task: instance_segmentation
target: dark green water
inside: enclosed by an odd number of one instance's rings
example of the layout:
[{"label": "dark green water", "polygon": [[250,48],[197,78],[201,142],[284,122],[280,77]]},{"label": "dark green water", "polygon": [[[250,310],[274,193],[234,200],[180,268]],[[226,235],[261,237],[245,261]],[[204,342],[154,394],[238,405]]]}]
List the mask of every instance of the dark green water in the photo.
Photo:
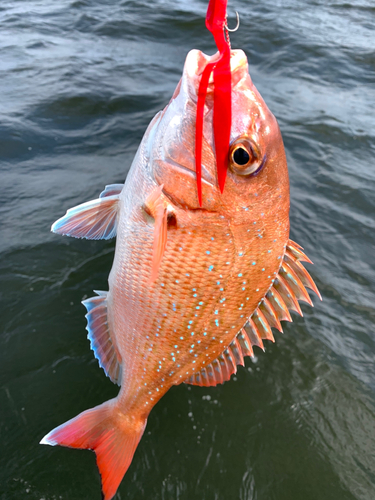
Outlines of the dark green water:
[{"label": "dark green water", "polygon": [[[303,306],[305,316],[285,326],[285,335],[276,334],[276,342],[247,363],[229,383],[210,389],[181,386],[173,388],[152,411],[144,436],[116,499],[191,500],[375,500],[375,236],[375,140],[375,58],[374,53],[375,9],[373,0],[267,0],[261,1],[229,0],[230,25],[235,24],[234,9],[241,14],[241,29],[232,36],[232,46],[247,51],[252,79],[281,124],[290,169],[292,238],[304,246],[315,265],[309,268],[324,297],[313,309]],[[39,446],[38,441],[54,427],[84,410],[115,396],[117,390],[105,376],[89,349],[81,300],[95,289],[105,290],[113,256],[114,243],[79,241],[50,234],[50,225],[70,207],[96,197],[105,184],[123,181],[148,122],[168,101],[180,77],[186,53],[193,47],[214,53],[212,37],[204,28],[206,1],[5,0],[0,3],[0,276],[1,298],[0,347],[0,500],[100,499],[100,485],[93,452]]]}]

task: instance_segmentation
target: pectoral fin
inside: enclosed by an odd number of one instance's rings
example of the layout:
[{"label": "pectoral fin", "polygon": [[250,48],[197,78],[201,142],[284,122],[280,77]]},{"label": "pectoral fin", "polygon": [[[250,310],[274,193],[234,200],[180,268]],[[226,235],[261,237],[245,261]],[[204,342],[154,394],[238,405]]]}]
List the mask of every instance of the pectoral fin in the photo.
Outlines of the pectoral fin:
[{"label": "pectoral fin", "polygon": [[153,252],[151,273],[150,280],[152,282],[156,280],[167,242],[167,220],[168,218],[167,209],[162,198],[162,193],[163,185],[162,185],[155,188],[148,197],[146,201],[145,207],[147,211],[155,219],[154,230],[154,235]]},{"label": "pectoral fin", "polygon": [[93,200],[82,204],[68,210],[66,214],[52,225],[51,231],[59,234],[66,235],[78,238],[97,239],[110,239],[116,236],[117,224],[117,218],[119,203],[119,194],[108,196],[104,191],[99,199]]}]

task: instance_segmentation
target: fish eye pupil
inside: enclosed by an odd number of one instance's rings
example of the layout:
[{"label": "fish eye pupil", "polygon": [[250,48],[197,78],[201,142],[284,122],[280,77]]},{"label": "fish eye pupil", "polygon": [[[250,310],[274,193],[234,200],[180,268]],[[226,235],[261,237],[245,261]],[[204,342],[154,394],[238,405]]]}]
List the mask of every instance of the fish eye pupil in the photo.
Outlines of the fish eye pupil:
[{"label": "fish eye pupil", "polygon": [[244,148],[240,147],[235,150],[233,155],[233,159],[236,164],[241,166],[245,165],[249,162],[250,158],[250,155]]}]

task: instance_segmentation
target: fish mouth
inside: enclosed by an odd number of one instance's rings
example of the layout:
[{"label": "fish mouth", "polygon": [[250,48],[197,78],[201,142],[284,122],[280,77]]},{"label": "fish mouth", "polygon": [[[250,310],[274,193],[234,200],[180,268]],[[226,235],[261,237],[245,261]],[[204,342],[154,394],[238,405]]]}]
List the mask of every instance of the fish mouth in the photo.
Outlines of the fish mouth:
[{"label": "fish mouth", "polygon": [[[191,169],[169,158],[163,161],[168,164],[173,168],[182,171],[180,172],[186,175],[186,173],[189,177],[193,178],[196,183],[196,174],[195,170],[191,170]],[[215,185],[213,184],[214,180],[213,178],[202,165],[202,181],[212,188],[215,188]]]},{"label": "fish mouth", "polygon": [[207,193],[210,200],[209,206],[200,206],[197,198],[196,177],[196,172],[186,166],[174,161],[173,159],[167,159],[159,160],[155,166],[154,171],[154,178],[156,183],[163,186],[162,193],[169,199],[173,205],[183,209],[210,211],[210,212],[217,211],[216,203],[211,203],[217,198],[218,187],[214,184],[215,180],[202,166],[202,189]]}]

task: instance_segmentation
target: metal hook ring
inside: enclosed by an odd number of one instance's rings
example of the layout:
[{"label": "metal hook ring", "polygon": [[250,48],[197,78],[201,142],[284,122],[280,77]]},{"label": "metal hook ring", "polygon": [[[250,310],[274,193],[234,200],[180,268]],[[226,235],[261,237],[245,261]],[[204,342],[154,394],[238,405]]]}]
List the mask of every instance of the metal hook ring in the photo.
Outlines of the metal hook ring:
[{"label": "metal hook ring", "polygon": [[229,32],[233,32],[237,31],[240,25],[240,20],[238,12],[236,10],[236,14],[237,22],[236,27],[234,29],[230,29],[226,23],[224,26],[224,28]]}]

